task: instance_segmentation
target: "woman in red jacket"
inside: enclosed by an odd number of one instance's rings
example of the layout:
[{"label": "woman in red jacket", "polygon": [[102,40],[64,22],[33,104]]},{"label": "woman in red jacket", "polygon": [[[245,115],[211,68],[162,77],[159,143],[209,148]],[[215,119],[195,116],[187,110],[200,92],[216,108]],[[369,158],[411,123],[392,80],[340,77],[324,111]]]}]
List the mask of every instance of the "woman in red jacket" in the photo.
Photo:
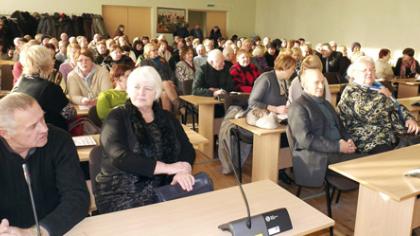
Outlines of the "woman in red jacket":
[{"label": "woman in red jacket", "polygon": [[256,79],[260,74],[260,73],[255,65],[251,63],[251,57],[250,53],[243,49],[240,49],[237,53],[237,62],[231,67],[230,72],[235,85],[235,91],[242,92],[250,93]]}]

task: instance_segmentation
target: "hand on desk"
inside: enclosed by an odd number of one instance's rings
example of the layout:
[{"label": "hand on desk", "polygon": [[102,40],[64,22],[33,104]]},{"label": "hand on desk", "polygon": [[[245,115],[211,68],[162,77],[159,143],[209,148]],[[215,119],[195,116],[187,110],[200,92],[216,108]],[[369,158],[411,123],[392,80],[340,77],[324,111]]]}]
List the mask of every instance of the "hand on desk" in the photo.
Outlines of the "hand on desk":
[{"label": "hand on desk", "polygon": [[288,109],[286,105],[275,106],[269,105],[268,104],[267,109],[268,111],[273,112],[277,114],[286,114],[288,113]]},{"label": "hand on desk", "polygon": [[415,120],[411,119],[408,119],[405,123],[405,127],[407,127],[407,133],[415,133],[417,136],[418,132],[419,134],[420,128]]},{"label": "hand on desk", "polygon": [[96,103],[96,99],[92,99],[85,97],[84,96],[81,100],[81,104],[84,105],[95,105]]},{"label": "hand on desk", "polygon": [[[36,229],[33,227],[25,229],[20,228],[12,226],[9,225],[9,221],[6,219],[2,219],[1,223],[0,224],[0,236],[35,236],[36,234]],[[43,236],[47,236],[49,235],[47,231],[43,228],[41,226],[41,235]]]},{"label": "hand on desk", "polygon": [[339,144],[340,152],[343,153],[350,154],[355,152],[357,148],[353,141],[350,139],[346,141],[342,139],[339,140]]},{"label": "hand on desk", "polygon": [[191,191],[195,182],[195,178],[189,173],[178,173],[173,177],[173,182],[172,180],[171,185],[174,185],[178,183],[184,191]]}]

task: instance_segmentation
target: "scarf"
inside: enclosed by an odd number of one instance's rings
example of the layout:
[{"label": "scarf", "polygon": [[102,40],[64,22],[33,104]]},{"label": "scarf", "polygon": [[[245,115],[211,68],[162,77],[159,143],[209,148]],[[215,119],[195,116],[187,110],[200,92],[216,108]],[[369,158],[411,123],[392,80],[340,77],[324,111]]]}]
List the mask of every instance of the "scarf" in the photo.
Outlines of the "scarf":
[{"label": "scarf", "polygon": [[[146,123],[143,118],[137,107],[132,104],[129,98],[125,104],[125,106],[128,112],[130,121],[132,125],[134,133],[140,145],[140,148],[148,148],[152,147],[153,156],[146,156],[149,158],[153,158],[153,159],[167,163],[172,163],[177,162],[178,156],[180,152],[180,145],[175,130],[171,125],[172,122],[169,120],[164,112],[160,107],[158,103],[154,103],[152,108],[154,113],[154,121],[158,128],[161,133],[161,139],[162,147],[156,147],[152,144],[153,138],[146,127]],[[159,156],[156,156],[157,153],[163,153]],[[162,150],[156,150],[156,148],[160,148]]]},{"label": "scarf", "polygon": [[410,69],[410,73],[407,75],[409,76],[416,72],[416,61],[413,59],[405,61],[403,59],[402,62],[400,69],[400,76],[404,78],[407,77],[406,71],[408,67]]}]

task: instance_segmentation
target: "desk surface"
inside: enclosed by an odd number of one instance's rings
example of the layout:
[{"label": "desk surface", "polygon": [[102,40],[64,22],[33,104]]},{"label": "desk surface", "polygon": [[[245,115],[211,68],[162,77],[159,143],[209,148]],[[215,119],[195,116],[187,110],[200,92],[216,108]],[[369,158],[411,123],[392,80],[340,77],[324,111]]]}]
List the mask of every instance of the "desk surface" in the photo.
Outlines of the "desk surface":
[{"label": "desk surface", "polygon": [[[67,235],[81,236],[92,235],[123,235],[127,236],[134,235],[198,235],[205,236],[230,235],[230,233],[219,230],[218,225],[244,217],[247,213],[238,187],[232,187],[208,193],[162,203],[87,218],[73,228]],[[251,216],[279,208],[286,207],[290,215],[293,226],[292,230],[284,232],[281,236],[292,235],[305,235],[334,225],[334,221],[295,196],[272,182],[267,180],[244,185],[244,189],[247,195],[251,210]]]},{"label": "desk surface", "polygon": [[198,96],[192,95],[186,95],[184,96],[180,96],[181,99],[185,101],[194,105],[209,105],[216,104],[220,104],[223,103],[213,97]]},{"label": "desk surface", "polygon": [[7,95],[12,91],[8,90],[0,90],[0,98],[1,98]]},{"label": "desk surface", "polygon": [[[83,146],[81,147],[77,147],[77,152],[79,156],[80,162],[87,161],[89,161],[89,155],[94,146]],[[96,135],[86,135],[88,136],[92,136],[94,139],[97,145],[99,145],[100,141],[100,135],[98,134],[94,134]]]},{"label": "desk surface", "polygon": [[282,125],[275,129],[265,129],[259,128],[255,126],[250,126],[252,125],[247,124],[245,118],[241,118],[239,119],[234,119],[230,120],[232,123],[253,133],[254,134],[260,135],[260,136],[265,134],[280,133],[286,132],[286,126]]},{"label": "desk surface", "polygon": [[0,60],[0,65],[14,65],[16,62],[12,60]]},{"label": "desk surface", "polygon": [[400,103],[401,104],[405,106],[410,112],[416,111],[420,111],[420,106],[412,106],[411,104],[415,103],[416,102],[420,102],[420,96],[415,96],[417,97],[400,98],[398,100]]},{"label": "desk surface", "polygon": [[420,151],[420,144],[367,157],[339,163],[330,166],[328,167],[336,172],[356,181],[370,189],[383,193],[395,200],[400,201],[420,194],[420,178],[406,177],[405,178],[404,173],[411,169],[420,168],[420,158],[418,158],[418,154]]},{"label": "desk surface", "polygon": [[396,79],[392,79],[391,82],[394,83],[416,83],[420,82],[420,81],[415,79],[416,78],[394,78]]},{"label": "desk surface", "polygon": [[74,106],[76,107],[77,115],[82,116],[87,116],[90,108],[89,106],[75,105]]}]

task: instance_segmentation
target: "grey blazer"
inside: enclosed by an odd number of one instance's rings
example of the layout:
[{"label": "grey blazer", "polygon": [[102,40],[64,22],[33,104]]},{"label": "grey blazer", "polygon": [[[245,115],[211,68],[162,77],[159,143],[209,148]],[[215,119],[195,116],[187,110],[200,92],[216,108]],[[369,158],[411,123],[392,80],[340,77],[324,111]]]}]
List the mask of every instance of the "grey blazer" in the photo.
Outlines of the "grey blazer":
[{"label": "grey blazer", "polygon": [[[339,142],[325,138],[325,132],[328,128],[327,120],[322,112],[313,99],[310,98],[308,94],[304,93],[290,105],[288,112],[289,135],[291,135],[293,145],[292,149],[293,163],[296,184],[308,187],[317,187],[322,186],[327,171],[328,159],[329,155],[340,155],[339,150]],[[340,126],[340,133],[342,138],[347,140],[348,134],[344,133],[340,122],[337,115],[334,117]],[[332,113],[336,114],[334,108],[328,103]]]}]

